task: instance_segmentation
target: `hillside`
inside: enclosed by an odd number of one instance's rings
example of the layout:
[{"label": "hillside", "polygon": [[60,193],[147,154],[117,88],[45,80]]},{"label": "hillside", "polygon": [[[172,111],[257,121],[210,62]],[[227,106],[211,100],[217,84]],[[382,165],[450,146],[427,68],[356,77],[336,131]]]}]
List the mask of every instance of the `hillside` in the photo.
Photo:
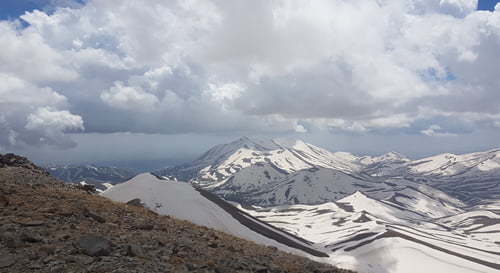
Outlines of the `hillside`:
[{"label": "hillside", "polygon": [[51,177],[43,170],[35,166],[24,158],[13,156],[7,157],[0,155],[0,239],[0,272],[179,272],[351,272],[280,251],[273,247],[262,246],[218,231],[166,216],[161,216],[140,206],[120,204],[86,191],[76,185],[63,183]]}]

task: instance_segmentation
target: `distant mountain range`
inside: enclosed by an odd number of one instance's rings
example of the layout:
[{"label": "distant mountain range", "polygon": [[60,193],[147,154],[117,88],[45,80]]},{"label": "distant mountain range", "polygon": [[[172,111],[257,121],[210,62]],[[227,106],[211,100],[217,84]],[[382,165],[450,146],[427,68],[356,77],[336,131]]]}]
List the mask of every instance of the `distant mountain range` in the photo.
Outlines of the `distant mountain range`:
[{"label": "distant mountain range", "polygon": [[138,173],[131,170],[114,167],[108,167],[89,165],[80,165],[76,164],[70,165],[64,165],[51,164],[42,166],[42,167],[52,175],[60,180],[67,182],[89,184],[94,185],[99,190],[104,190],[115,184],[120,183],[136,175]]},{"label": "distant mountain range", "polygon": [[337,200],[357,191],[361,191],[376,199],[387,198],[405,188],[418,188],[422,191],[448,194],[452,198],[467,205],[488,205],[492,208],[499,209],[498,202],[500,198],[500,149],[462,155],[444,154],[417,160],[411,160],[396,153],[390,153],[380,156],[356,156],[350,153],[338,152],[333,153],[310,144],[299,141],[283,144],[276,140],[261,142],[244,137],[231,143],[216,146],[191,163],[159,170],[154,172],[174,180],[188,181],[233,201],[254,205],[269,206],[292,204],[313,204]]}]

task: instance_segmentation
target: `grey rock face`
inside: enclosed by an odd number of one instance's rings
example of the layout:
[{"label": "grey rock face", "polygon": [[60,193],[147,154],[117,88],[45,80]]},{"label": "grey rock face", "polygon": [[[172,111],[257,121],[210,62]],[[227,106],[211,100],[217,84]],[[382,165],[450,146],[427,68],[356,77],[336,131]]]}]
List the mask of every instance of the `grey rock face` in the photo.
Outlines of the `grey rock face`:
[{"label": "grey rock face", "polygon": [[108,256],[111,252],[111,243],[106,239],[100,236],[96,235],[87,235],[80,238],[77,242],[78,248],[79,246],[83,253],[89,256]]}]

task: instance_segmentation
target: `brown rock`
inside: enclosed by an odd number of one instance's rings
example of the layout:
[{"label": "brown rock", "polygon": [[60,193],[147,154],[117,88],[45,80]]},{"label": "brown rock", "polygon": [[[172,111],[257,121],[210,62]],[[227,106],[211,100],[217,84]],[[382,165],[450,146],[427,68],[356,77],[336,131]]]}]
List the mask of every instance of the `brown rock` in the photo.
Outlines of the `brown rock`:
[{"label": "brown rock", "polygon": [[74,213],[73,209],[69,208],[70,207],[67,207],[59,209],[58,214],[65,217],[69,217],[73,215]]}]

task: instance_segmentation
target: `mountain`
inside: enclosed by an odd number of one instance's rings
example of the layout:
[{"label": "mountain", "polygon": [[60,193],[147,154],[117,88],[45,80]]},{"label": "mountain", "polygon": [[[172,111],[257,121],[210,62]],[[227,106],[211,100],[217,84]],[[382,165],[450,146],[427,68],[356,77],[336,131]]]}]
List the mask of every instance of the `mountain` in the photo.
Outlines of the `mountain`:
[{"label": "mountain", "polygon": [[45,170],[49,172],[53,176],[63,181],[77,183],[82,183],[94,185],[97,190],[104,190],[137,174],[137,173],[131,170],[114,167],[106,167],[90,165],[63,165],[52,164],[43,166]]},{"label": "mountain", "polygon": [[281,251],[275,248],[256,244],[219,231],[167,216],[160,215],[137,204],[126,205],[115,202],[103,197],[83,191],[76,185],[59,181],[31,163],[25,157],[0,155],[0,273],[19,272],[150,272],[154,273],[167,272],[268,272],[272,273],[287,272],[293,273],[310,272],[350,273],[339,268]]},{"label": "mountain", "polygon": [[358,170],[358,164],[345,156],[346,153],[333,154],[325,150],[298,140],[290,145],[281,144],[278,140],[273,140],[266,142],[252,140],[246,137],[244,137],[231,143],[218,145],[211,149],[199,158],[190,163],[157,171],[155,173],[175,178],[181,181],[189,181],[197,184],[201,186],[209,186],[216,183],[224,182],[232,175],[245,168],[258,163],[268,163],[285,173],[290,173],[295,171],[309,168],[315,166],[330,167],[350,171]]},{"label": "mountain", "polygon": [[[470,206],[482,205],[492,209],[499,208],[500,190],[500,149],[462,155],[444,154],[417,160],[412,160],[393,152],[378,156],[356,156],[350,153],[338,152],[333,153],[310,144],[298,140],[285,145],[276,140],[266,142],[256,141],[245,137],[231,143],[218,145],[193,162],[161,170],[155,173],[180,181],[188,181],[234,201],[258,205],[272,205],[305,203],[310,204],[336,200],[360,190],[375,198],[381,195],[385,197],[393,186],[407,186],[416,187],[424,185],[435,189],[461,201]],[[294,191],[300,194],[292,194]]]}]

